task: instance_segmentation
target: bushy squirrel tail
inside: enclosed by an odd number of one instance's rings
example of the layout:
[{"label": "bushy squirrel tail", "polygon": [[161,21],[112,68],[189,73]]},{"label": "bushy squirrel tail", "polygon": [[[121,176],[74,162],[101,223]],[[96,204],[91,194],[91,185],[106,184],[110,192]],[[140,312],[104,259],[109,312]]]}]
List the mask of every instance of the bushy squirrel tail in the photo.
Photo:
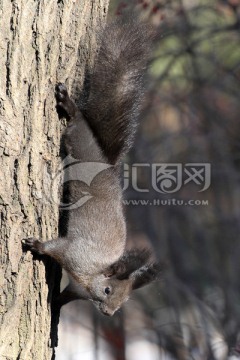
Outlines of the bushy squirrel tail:
[{"label": "bushy squirrel tail", "polygon": [[131,147],[136,129],[138,116],[140,111],[140,105],[144,92],[144,77],[149,60],[153,36],[153,32],[150,26],[135,19],[128,18],[127,20],[118,19],[106,26],[100,35],[100,45],[97,53],[93,70],[90,76],[90,81],[89,96],[84,107],[83,112],[92,130],[98,141],[100,146],[110,163],[114,164],[118,163],[125,154]]}]

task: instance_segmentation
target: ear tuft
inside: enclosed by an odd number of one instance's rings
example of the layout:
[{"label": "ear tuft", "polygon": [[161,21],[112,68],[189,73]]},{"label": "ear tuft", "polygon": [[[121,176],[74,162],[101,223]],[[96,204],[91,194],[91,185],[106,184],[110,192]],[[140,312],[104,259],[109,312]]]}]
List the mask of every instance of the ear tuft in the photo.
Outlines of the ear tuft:
[{"label": "ear tuft", "polygon": [[149,249],[131,249],[133,250],[126,251],[122,257],[117,261],[110,266],[105,272],[107,276],[116,276],[117,279],[122,280],[129,278],[130,274],[131,274],[136,271],[143,266],[148,262],[151,256],[151,253]]},{"label": "ear tuft", "polygon": [[144,286],[155,280],[159,280],[161,277],[162,273],[165,268],[164,264],[156,263],[152,263],[154,264],[148,264],[141,267],[134,272],[131,276],[133,279],[133,287],[132,285],[133,290]]}]

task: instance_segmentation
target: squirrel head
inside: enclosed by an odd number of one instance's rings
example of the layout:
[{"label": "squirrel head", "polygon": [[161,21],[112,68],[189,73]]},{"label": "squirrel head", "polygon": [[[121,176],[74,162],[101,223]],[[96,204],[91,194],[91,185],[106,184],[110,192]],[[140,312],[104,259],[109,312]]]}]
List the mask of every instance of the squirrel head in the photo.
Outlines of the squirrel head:
[{"label": "squirrel head", "polygon": [[131,291],[139,288],[149,283],[154,280],[159,279],[163,269],[163,266],[157,263],[153,263],[149,262],[150,254],[149,250],[144,249],[142,250],[131,250],[126,252],[121,258],[111,265],[102,273],[97,276],[93,279],[89,288],[91,295],[91,299],[100,312],[106,315],[112,316],[121,306],[124,302],[128,300]]}]

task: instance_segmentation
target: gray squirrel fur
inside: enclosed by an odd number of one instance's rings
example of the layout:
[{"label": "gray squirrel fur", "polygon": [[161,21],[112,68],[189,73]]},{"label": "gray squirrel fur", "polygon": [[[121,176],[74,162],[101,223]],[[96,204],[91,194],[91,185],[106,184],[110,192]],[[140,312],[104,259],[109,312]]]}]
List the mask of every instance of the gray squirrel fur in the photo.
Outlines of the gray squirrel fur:
[{"label": "gray squirrel fur", "polygon": [[[119,175],[119,165],[123,157],[132,145],[136,129],[144,87],[144,77],[148,63],[152,39],[152,30],[146,25],[135,20],[129,20],[125,22],[120,19],[106,26],[102,33],[100,46],[97,53],[93,70],[90,76],[90,81],[88,97],[80,110],[69,97],[66,87],[61,83],[56,86],[57,107],[64,111],[69,123],[64,134],[64,142],[67,153],[80,162],[108,163],[112,165],[97,175],[92,182],[90,189],[92,198],[83,205],[69,211],[67,236],[44,242],[32,238],[22,241],[31,251],[51,256],[68,272],[70,283],[60,295],[58,302],[60,306],[75,299],[89,299],[104,315],[113,315],[128,298],[131,291],[145,285],[158,278],[161,271],[161,265],[152,262],[149,250],[141,249],[126,250],[126,225],[122,207],[122,193]],[[69,183],[70,202],[75,203],[85,189],[86,185],[80,181],[73,181]]]}]

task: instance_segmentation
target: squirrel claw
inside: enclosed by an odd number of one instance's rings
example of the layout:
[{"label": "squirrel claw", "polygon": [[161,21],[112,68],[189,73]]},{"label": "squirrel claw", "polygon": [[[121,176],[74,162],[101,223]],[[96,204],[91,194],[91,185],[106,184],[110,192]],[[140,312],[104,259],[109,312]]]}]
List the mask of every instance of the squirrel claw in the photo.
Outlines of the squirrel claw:
[{"label": "squirrel claw", "polygon": [[42,254],[42,251],[43,243],[38,240],[35,238],[27,238],[22,240],[22,244],[30,250],[34,252],[36,252],[40,254]]},{"label": "squirrel claw", "polygon": [[76,109],[75,105],[71,100],[68,94],[68,92],[66,86],[62,83],[58,83],[55,88],[55,94],[57,102],[57,106],[63,110],[64,110],[67,115],[69,118],[73,117],[76,111]]},{"label": "squirrel claw", "polygon": [[62,83],[58,83],[56,86],[56,98],[62,100],[66,99],[68,96],[68,94],[66,86]]}]

